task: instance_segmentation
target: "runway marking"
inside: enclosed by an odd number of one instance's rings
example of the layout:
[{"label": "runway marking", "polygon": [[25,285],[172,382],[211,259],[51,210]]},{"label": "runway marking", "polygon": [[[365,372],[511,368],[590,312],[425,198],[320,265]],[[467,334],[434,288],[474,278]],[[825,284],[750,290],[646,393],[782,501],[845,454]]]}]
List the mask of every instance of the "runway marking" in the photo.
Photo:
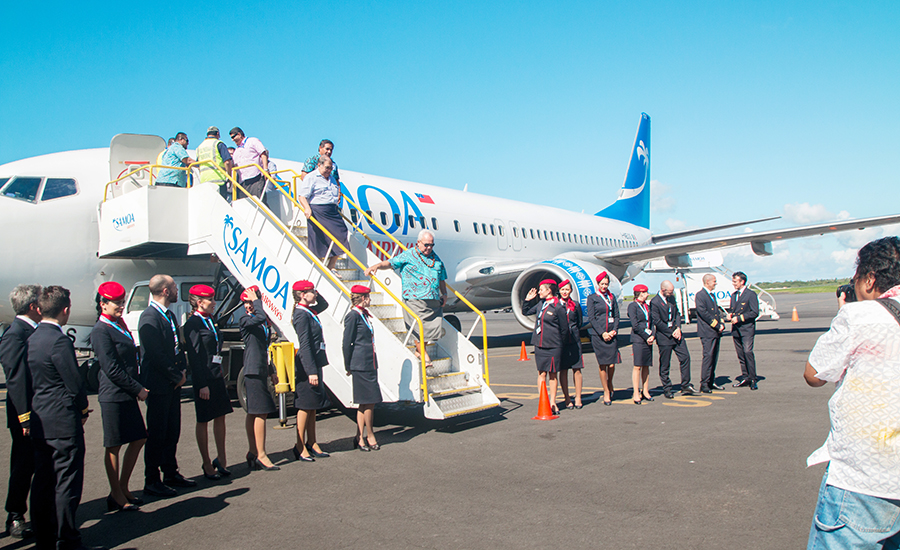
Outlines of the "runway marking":
[{"label": "runway marking", "polygon": [[[709,394],[702,394],[700,395],[687,396],[685,395],[678,395],[672,400],[662,403],[667,406],[680,407],[702,407],[709,406],[713,402],[705,400],[724,400],[725,397]],[[736,395],[738,392],[724,391],[719,391],[718,394]]]}]

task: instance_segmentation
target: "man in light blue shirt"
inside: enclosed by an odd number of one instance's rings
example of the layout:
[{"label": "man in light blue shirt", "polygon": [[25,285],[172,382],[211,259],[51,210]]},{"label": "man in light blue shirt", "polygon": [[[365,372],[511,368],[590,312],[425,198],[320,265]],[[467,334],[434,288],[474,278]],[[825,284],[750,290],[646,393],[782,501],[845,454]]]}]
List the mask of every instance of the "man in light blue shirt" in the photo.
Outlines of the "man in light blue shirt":
[{"label": "man in light blue shirt", "polygon": [[[189,143],[188,137],[182,131],[175,135],[175,142],[162,154],[162,164],[167,166],[180,167],[185,167],[195,162],[195,160],[188,156],[186,149]],[[161,185],[181,187],[187,187],[187,171],[183,170],[160,169],[156,179],[156,184]]]}]

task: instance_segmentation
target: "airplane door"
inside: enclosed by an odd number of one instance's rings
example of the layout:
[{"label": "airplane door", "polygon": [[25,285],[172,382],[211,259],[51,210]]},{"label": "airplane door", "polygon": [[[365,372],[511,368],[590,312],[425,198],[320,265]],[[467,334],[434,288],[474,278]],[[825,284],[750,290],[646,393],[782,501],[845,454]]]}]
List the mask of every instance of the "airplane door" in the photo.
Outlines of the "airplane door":
[{"label": "airplane door", "polygon": [[496,227],[496,234],[499,251],[500,249],[502,251],[507,249],[509,245],[508,238],[509,231],[508,228],[504,227],[504,222],[499,219],[495,219],[494,224]]},{"label": "airplane door", "polygon": [[[118,134],[112,138],[110,145],[110,159],[109,163],[110,173],[110,182],[142,166],[154,164],[159,153],[165,149],[166,143],[164,139],[158,136],[138,134]],[[148,185],[150,179],[147,171],[140,171],[112,186],[110,190],[115,197],[138,188]]]},{"label": "airplane door", "polygon": [[510,238],[512,242],[512,247],[514,251],[520,251],[522,248],[522,238],[520,232],[521,230],[518,226],[516,222],[510,220],[509,225],[509,230],[511,233]]}]

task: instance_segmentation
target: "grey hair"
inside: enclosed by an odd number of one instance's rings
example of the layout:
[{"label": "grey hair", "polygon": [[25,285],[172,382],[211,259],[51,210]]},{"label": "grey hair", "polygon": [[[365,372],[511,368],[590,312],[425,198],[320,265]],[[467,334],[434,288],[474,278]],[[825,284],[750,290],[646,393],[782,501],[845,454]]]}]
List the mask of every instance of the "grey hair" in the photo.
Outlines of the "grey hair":
[{"label": "grey hair", "polygon": [[321,155],[318,160],[317,165],[318,166],[333,165],[333,162],[331,158],[324,155]]},{"label": "grey hair", "polygon": [[33,304],[37,305],[43,288],[39,285],[29,284],[20,284],[13,289],[9,296],[10,302],[16,315],[23,315],[27,314],[29,307]]},{"label": "grey hair", "polygon": [[427,229],[422,229],[418,234],[417,238],[417,242],[422,240],[424,236],[429,235],[434,239],[434,233],[431,231]]}]

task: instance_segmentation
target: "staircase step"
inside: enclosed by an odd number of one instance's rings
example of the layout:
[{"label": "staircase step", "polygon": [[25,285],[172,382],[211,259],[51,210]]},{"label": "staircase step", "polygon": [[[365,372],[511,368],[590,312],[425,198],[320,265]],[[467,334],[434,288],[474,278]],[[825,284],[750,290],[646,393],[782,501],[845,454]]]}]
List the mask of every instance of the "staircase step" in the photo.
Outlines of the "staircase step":
[{"label": "staircase step", "polygon": [[485,404],[480,390],[476,392],[471,392],[460,395],[441,399],[436,399],[435,403],[440,409],[446,418],[490,408],[497,406],[495,403]]},{"label": "staircase step", "polygon": [[386,318],[380,318],[381,322],[390,330],[393,332],[403,331],[405,335],[405,324],[402,318],[392,317]]},{"label": "staircase step", "polygon": [[427,377],[427,388],[430,395],[438,395],[446,393],[452,393],[461,391],[470,386],[468,379],[468,373],[462,372],[456,372],[445,374]]},{"label": "staircase step", "polygon": [[452,360],[449,356],[444,358],[432,359],[432,367],[427,369],[426,373],[430,376],[440,376],[453,373],[453,367]]}]

